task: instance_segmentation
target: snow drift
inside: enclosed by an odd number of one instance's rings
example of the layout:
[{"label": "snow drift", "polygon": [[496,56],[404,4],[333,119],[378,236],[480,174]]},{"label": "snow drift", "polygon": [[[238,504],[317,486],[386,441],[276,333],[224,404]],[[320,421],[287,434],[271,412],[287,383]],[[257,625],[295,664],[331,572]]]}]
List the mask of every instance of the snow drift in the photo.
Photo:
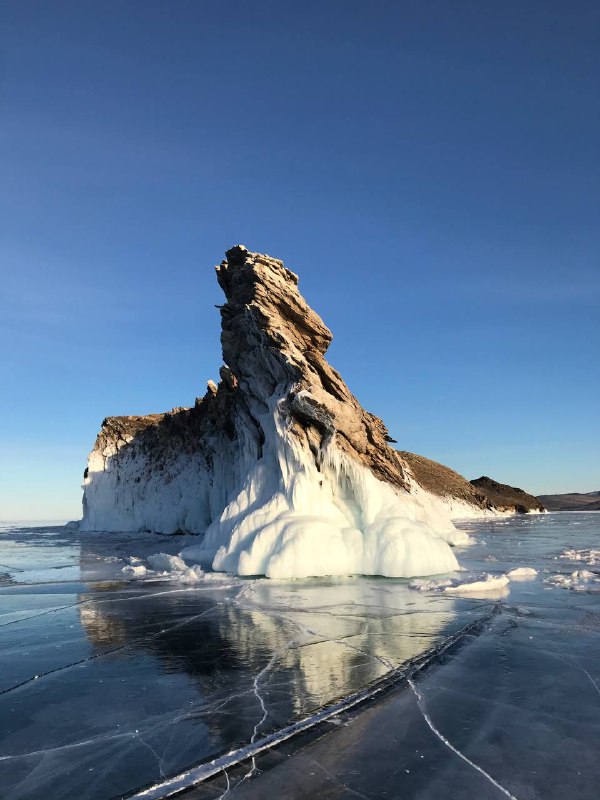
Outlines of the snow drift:
[{"label": "snow drift", "polygon": [[183,558],[213,565],[214,569],[242,575],[264,575],[274,578],[361,574],[407,577],[445,573],[459,566],[449,544],[465,544],[469,537],[456,530],[450,519],[451,508],[461,508],[461,515],[490,512],[489,505],[472,498],[438,495],[419,485],[409,467],[395,450],[383,421],[363,409],[338,374],[323,358],[333,335],[297,291],[298,278],[279,261],[236,246],[216,270],[227,301],[221,308],[224,365],[218,386],[210,380],[206,394],[191,407],[142,417],[111,417],[104,420],[84,476],[82,530],[182,532],[199,534],[199,544],[182,551]]}]

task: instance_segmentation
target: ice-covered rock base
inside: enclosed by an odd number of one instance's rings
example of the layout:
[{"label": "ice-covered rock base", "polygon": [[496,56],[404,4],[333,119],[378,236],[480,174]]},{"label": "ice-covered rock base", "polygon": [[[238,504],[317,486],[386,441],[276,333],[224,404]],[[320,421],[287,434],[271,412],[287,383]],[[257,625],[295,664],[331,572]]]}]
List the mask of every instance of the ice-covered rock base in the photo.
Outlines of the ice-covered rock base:
[{"label": "ice-covered rock base", "polygon": [[449,544],[458,534],[451,522],[433,506],[376,479],[368,469],[354,462],[331,445],[325,451],[319,468],[283,431],[266,446],[267,452],[250,473],[237,496],[209,527],[201,545],[182,551],[185,558],[212,559],[212,568],[242,575],[265,575],[272,578],[297,578],[320,575],[374,574],[397,577],[438,574],[454,570],[459,566]]}]

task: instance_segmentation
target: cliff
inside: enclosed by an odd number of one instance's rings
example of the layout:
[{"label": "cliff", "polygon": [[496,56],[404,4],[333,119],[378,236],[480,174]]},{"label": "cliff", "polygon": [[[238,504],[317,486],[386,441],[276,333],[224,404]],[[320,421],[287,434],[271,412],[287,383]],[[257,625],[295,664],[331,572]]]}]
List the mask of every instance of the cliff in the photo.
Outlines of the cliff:
[{"label": "cliff", "polygon": [[[324,357],[333,335],[298,292],[298,278],[281,261],[235,246],[215,271],[226,300],[221,310],[223,361],[218,385],[209,382],[206,394],[191,408],[179,408],[163,414],[106,418],[90,455],[84,481],[83,530],[184,531],[203,535],[194,555],[220,569],[246,575],[263,574],[275,577],[356,573],[407,576],[445,572],[458,566],[449,544],[466,539],[451,523],[452,496],[434,492],[419,465],[393,450],[384,422],[363,408]],[[463,511],[475,513],[490,509],[477,493],[462,486],[453,496]]]},{"label": "cliff", "polygon": [[527,493],[522,489],[499,483],[486,476],[483,476],[479,478],[471,481],[471,484],[484,494],[500,511],[506,511],[518,513],[544,513],[546,509],[539,499]]}]

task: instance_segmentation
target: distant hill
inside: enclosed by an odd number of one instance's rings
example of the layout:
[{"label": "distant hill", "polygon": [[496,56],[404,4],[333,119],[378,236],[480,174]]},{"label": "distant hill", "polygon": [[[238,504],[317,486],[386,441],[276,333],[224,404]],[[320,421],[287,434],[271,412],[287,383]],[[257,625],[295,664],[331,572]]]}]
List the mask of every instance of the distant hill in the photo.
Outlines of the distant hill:
[{"label": "distant hill", "polygon": [[477,489],[463,476],[446,466],[420,455],[405,451],[397,451],[399,456],[408,466],[411,473],[419,485],[429,492],[442,497],[451,498],[456,501],[466,503],[483,511],[494,511],[494,503],[481,491]]},{"label": "distant hill", "polygon": [[486,476],[470,481],[455,471],[439,463],[425,457],[406,451],[398,451],[398,455],[408,466],[410,472],[420,486],[432,493],[458,503],[462,502],[485,511],[509,511],[519,513],[525,513],[545,510],[544,505],[535,497],[518,488],[501,484]]},{"label": "distant hill", "polygon": [[537,498],[551,511],[600,511],[600,490],[587,493],[573,493],[546,495],[541,495]]},{"label": "distant hill", "polygon": [[513,510],[519,513],[528,513],[534,511],[542,512],[546,510],[545,505],[540,499],[533,496],[518,488],[499,483],[486,476],[482,476],[469,482],[486,495],[499,510]]}]

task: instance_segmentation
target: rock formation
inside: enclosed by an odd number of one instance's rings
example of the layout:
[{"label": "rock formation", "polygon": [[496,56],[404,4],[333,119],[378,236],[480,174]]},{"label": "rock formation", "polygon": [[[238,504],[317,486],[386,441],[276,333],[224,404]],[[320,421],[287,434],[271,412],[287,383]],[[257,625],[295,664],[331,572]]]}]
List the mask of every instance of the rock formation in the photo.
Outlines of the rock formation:
[{"label": "rock formation", "polygon": [[546,511],[545,507],[538,499],[519,488],[501,484],[486,476],[483,476],[470,482],[481,492],[502,512],[525,513],[542,513]]},{"label": "rock formation", "polygon": [[397,452],[405,466],[405,470],[413,477],[415,485],[430,493],[443,499],[449,507],[450,513],[453,518],[466,517],[478,512],[483,515],[487,513],[497,513],[497,509],[493,501],[482,491],[477,488],[463,476],[446,466],[425,457],[405,451]]},{"label": "rock formation", "polygon": [[407,576],[443,573],[458,566],[450,546],[467,538],[452,526],[450,514],[463,516],[494,509],[477,491],[454,485],[446,492],[434,491],[417,457],[395,452],[383,421],[364,410],[324,356],[333,336],[299,293],[297,277],[281,261],[235,246],[215,271],[227,301],[221,308],[223,361],[218,386],[209,381],[207,392],[194,406],[146,416],[109,417],[103,423],[84,476],[83,529],[200,533],[202,542],[188,554],[219,569],[246,575],[261,574],[278,577],[357,573]]}]

